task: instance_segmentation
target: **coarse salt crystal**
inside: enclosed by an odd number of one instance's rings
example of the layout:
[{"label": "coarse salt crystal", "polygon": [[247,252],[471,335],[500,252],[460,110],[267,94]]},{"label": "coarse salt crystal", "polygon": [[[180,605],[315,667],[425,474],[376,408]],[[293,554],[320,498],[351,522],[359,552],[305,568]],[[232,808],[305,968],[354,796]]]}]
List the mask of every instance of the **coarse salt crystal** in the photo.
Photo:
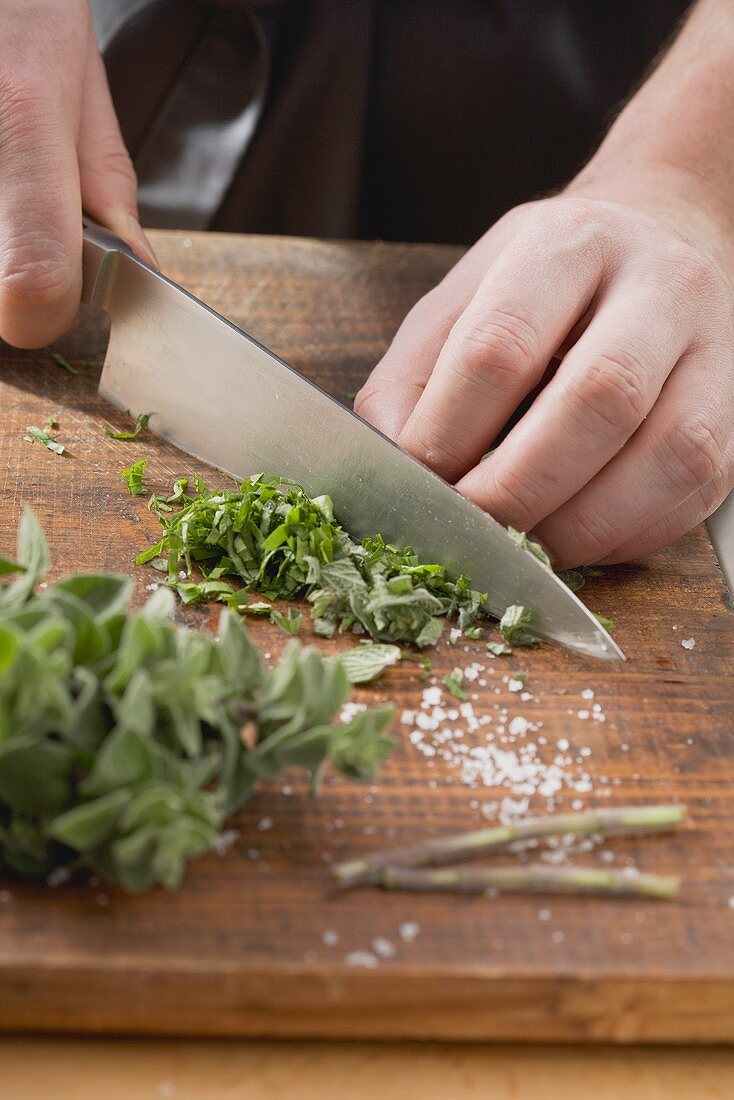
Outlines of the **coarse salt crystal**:
[{"label": "coarse salt crystal", "polygon": [[552,916],[551,910],[544,908],[539,910],[537,915],[539,920],[545,922],[549,921]]},{"label": "coarse salt crystal", "polygon": [[273,828],[273,822],[270,817],[264,816],[258,823],[258,831],[267,831]]},{"label": "coarse salt crystal", "polygon": [[333,947],[337,945],[339,941],[339,936],[338,932],[332,929],[327,929],[322,934],[321,939],[325,946],[329,947]]},{"label": "coarse salt crystal", "polygon": [[689,638],[681,641],[681,647],[687,650],[692,650],[695,646],[695,638]]},{"label": "coarse salt crystal", "polygon": [[397,948],[391,941],[384,937],[375,937],[372,941],[371,945],[373,953],[381,958],[393,958],[397,953]]},{"label": "coarse salt crystal", "polygon": [[409,943],[414,941],[420,933],[421,927],[419,923],[415,921],[405,921],[400,924],[399,929],[399,933],[402,940]]},{"label": "coarse salt crystal", "polygon": [[524,681],[519,679],[511,678],[508,682],[508,690],[511,692],[519,692],[523,690],[524,685]]},{"label": "coarse salt crystal", "polygon": [[373,969],[377,967],[379,963],[378,957],[370,951],[362,950],[355,950],[344,956],[344,962],[347,966],[360,968]]},{"label": "coarse salt crystal", "polygon": [[595,694],[593,690],[588,688],[582,690],[580,694],[583,699],[588,700],[593,699]]}]

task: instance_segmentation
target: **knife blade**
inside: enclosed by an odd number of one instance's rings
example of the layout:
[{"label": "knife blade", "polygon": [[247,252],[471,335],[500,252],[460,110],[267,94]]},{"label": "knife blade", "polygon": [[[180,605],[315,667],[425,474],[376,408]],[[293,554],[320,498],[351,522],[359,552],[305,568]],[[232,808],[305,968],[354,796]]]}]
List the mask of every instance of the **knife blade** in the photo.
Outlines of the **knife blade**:
[{"label": "knife blade", "polygon": [[111,331],[99,388],[100,395],[122,410],[156,413],[149,427],[184,451],[238,479],[257,473],[278,474],[299,481],[310,495],[330,494],[339,521],[357,538],[380,533],[392,544],[412,546],[423,560],[440,562],[454,575],[465,572],[479,590],[489,592],[488,608],[499,617],[510,604],[522,604],[532,610],[534,631],[580,654],[605,659],[625,659],[621,650],[595,617],[552,571],[511,539],[506,529],[435,474],[237,327],[134,255],[128,247],[105,230],[85,220],[83,300],[111,314]]}]

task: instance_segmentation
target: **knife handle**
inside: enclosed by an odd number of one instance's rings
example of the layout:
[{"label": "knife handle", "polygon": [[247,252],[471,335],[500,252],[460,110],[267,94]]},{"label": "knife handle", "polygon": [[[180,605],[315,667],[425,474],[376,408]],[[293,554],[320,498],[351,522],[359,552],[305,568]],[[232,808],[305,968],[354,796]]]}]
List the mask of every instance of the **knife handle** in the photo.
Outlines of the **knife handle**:
[{"label": "knife handle", "polygon": [[82,260],[83,276],[82,301],[96,308],[104,309],[109,286],[120,257],[124,255],[133,256],[132,250],[124,242],[109,231],[85,216],[83,220],[83,247]]}]

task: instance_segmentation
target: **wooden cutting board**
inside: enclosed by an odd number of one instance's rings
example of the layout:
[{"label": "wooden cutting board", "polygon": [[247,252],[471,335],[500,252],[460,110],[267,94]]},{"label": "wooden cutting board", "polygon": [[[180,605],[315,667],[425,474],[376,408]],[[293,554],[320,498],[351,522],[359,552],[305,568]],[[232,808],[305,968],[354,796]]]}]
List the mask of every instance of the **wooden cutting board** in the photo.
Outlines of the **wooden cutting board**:
[{"label": "wooden cutting board", "polygon": [[[586,588],[588,604],[613,618],[629,663],[619,667],[584,660],[548,646],[492,661],[481,642],[442,646],[432,658],[436,675],[473,662],[486,666],[472,683],[473,710],[483,724],[471,732],[458,719],[448,755],[409,715],[395,723],[396,749],[374,788],[331,778],[314,802],[297,775],[260,790],[235,822],[231,849],[195,863],[180,890],[130,897],[104,886],[0,884],[0,1026],[5,1029],[213,1034],[715,1042],[734,1040],[734,616],[705,532],[701,528],[642,565],[615,568]],[[118,480],[119,469],[147,455],[151,486],[162,490],[178,475],[204,469],[150,434],[128,444],[109,440],[102,427],[123,422],[95,393],[106,338],[104,320],[85,312],[76,331],[58,346],[80,372],[71,377],[42,353],[1,348],[2,547],[11,549],[22,501],[36,506],[48,531],[57,574],[99,568],[131,572],[134,553],[156,537],[157,522]],[[160,233],[153,236],[164,270],[340,397],[357,388],[412,302],[436,282],[458,255],[449,248]],[[330,887],[329,862],[353,854],[465,828],[524,805],[522,791],[496,786],[497,748],[519,753],[530,741],[538,775],[560,808],[680,800],[690,808],[691,827],[671,837],[610,842],[573,859],[595,865],[681,873],[682,897],[673,903],[568,898],[399,896],[364,890],[337,897]],[[418,662],[405,661],[357,700],[395,699],[401,711],[422,709]],[[60,458],[21,438],[27,425],[40,424],[55,416],[68,454]],[[285,636],[269,624],[254,624],[256,640],[275,657]],[[526,671],[526,695],[508,690],[508,674]],[[134,570],[140,600],[153,576]],[[534,794],[528,808],[545,811],[547,797]],[[187,614],[188,621],[214,623],[207,611]]]}]

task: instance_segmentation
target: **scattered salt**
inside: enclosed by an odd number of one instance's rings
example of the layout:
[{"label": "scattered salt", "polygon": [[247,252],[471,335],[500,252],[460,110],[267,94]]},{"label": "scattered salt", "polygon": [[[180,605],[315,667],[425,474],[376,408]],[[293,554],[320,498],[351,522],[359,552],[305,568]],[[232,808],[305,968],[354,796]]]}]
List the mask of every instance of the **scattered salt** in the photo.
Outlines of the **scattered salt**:
[{"label": "scattered salt", "polygon": [[691,637],[692,638],[685,639],[681,641],[681,647],[687,650],[692,650],[695,646],[695,639]]},{"label": "scattered salt", "polygon": [[273,820],[269,817],[265,816],[260,819],[258,823],[258,830],[262,832],[270,830],[273,826]]},{"label": "scattered salt", "polygon": [[544,908],[539,910],[537,915],[539,920],[545,922],[549,921],[552,915],[550,909]]},{"label": "scattered salt", "polygon": [[355,950],[344,956],[344,962],[347,966],[360,968],[373,969],[377,967],[379,962],[378,957],[370,951],[362,950]]},{"label": "scattered salt", "polygon": [[397,948],[391,941],[384,937],[375,937],[372,941],[371,946],[372,950],[376,956],[386,959],[394,957],[397,953]]},{"label": "scattered salt", "polygon": [[524,686],[524,681],[520,679],[510,678],[508,682],[508,690],[514,693],[523,691]]},{"label": "scattered salt", "polygon": [[595,694],[593,690],[588,688],[582,690],[580,694],[583,699],[588,700],[593,699]]},{"label": "scattered salt", "polygon": [[321,939],[325,946],[329,947],[333,947],[337,945],[339,941],[339,933],[332,929],[327,929],[322,934]]},{"label": "scattered salt", "polygon": [[405,921],[400,924],[399,929],[400,936],[403,941],[409,943],[414,941],[420,933],[421,927],[419,923],[415,921]]},{"label": "scattered salt", "polygon": [[213,843],[213,849],[219,855],[224,855],[234,844],[240,834],[239,830],[233,829],[224,831],[216,836]]}]

